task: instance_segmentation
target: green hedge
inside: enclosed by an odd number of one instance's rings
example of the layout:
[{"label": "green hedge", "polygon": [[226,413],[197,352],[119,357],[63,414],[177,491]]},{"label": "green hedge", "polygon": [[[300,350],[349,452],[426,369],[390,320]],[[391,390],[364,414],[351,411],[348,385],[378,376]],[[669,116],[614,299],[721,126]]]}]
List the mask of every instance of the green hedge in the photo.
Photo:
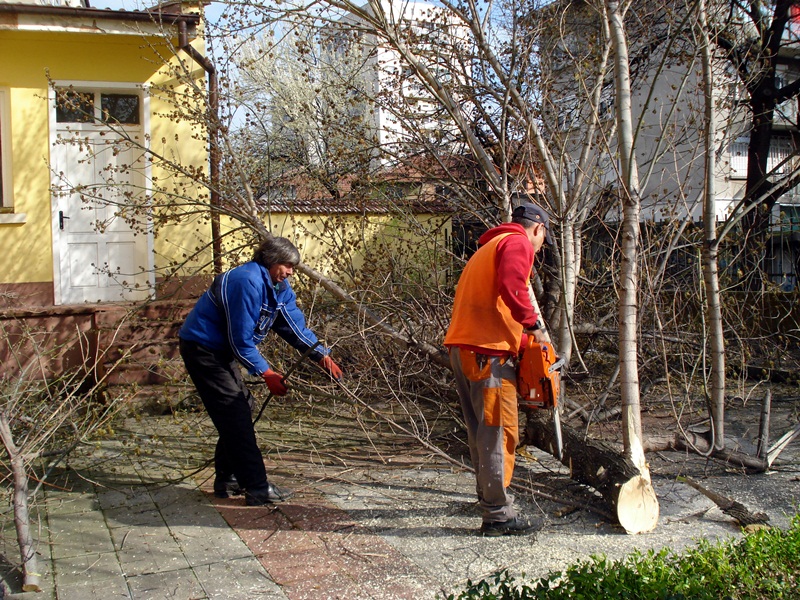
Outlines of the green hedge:
[{"label": "green hedge", "polygon": [[641,553],[637,551],[620,561],[612,561],[603,556],[593,556],[562,571],[552,573],[530,584],[515,580],[506,570],[477,583],[467,582],[467,588],[457,596],[451,593],[447,600],[531,600],[536,599],[593,600],[607,598],[646,600],[666,600],[693,599],[704,600],[785,599],[800,598],[800,516],[795,515],[789,529],[767,528],[748,534],[742,539],[711,543],[702,540],[694,546],[679,553],[666,549]]}]

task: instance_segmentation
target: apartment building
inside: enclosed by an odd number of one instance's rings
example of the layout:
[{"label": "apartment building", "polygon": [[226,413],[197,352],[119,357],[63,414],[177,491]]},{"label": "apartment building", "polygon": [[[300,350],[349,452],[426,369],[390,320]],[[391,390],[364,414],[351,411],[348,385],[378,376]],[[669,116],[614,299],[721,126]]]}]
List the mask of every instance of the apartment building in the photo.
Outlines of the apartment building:
[{"label": "apartment building", "polygon": [[[698,221],[702,218],[704,185],[704,100],[702,67],[690,26],[690,7],[680,0],[666,3],[644,2],[631,5],[626,25],[629,45],[636,161],[642,186],[641,219],[658,223],[687,219]],[[547,7],[547,16],[558,16],[560,29],[541,27],[541,57],[544,81],[548,83],[543,112],[545,121],[553,124],[551,132],[576,159],[587,144],[582,134],[591,125],[597,127],[593,171],[598,188],[613,194],[619,170],[614,131],[615,101],[613,70],[610,60],[602,71],[597,69],[603,48],[597,41],[603,38],[600,19],[587,2],[556,2]],[[746,187],[748,150],[753,123],[747,89],[730,59],[723,54],[721,44],[715,47],[713,68],[715,119],[715,215],[720,222],[741,210]],[[795,288],[800,256],[800,188],[781,193],[770,214],[770,234],[765,265],[771,279],[788,290]],[[775,108],[767,167],[769,181],[786,183],[800,167],[797,157],[800,140],[798,132],[798,101],[796,96],[782,102]],[[800,79],[800,10],[793,6],[776,61],[775,89],[780,89]],[[728,24],[744,36],[749,34],[746,18],[731,14]],[[612,222],[621,216],[613,205],[604,217]]]},{"label": "apartment building", "polygon": [[[341,16],[334,30],[332,49],[343,56],[359,57],[364,93],[352,110],[362,115],[368,115],[374,129],[380,164],[386,166],[395,163],[396,159],[410,154],[423,145],[444,148],[456,146],[462,137],[441,104],[435,101],[408,61],[391,41],[379,36],[359,15],[350,12]],[[457,63],[467,57],[470,37],[468,29],[443,7],[429,2],[407,2],[399,3],[383,0],[379,9],[386,17],[391,30],[408,53],[443,85],[451,87],[457,96],[458,73],[469,73],[469,68]],[[376,9],[370,5],[364,5],[365,14],[374,15]]]}]

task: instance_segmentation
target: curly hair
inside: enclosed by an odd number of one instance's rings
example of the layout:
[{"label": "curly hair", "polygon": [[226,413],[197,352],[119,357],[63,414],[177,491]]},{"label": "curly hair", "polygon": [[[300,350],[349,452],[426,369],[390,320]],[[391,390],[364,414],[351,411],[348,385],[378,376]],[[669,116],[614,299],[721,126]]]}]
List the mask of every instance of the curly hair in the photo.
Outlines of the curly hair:
[{"label": "curly hair", "polygon": [[268,237],[261,243],[255,251],[252,260],[262,265],[268,269],[275,264],[287,264],[293,267],[297,266],[301,260],[299,251],[289,239],[282,237]]}]

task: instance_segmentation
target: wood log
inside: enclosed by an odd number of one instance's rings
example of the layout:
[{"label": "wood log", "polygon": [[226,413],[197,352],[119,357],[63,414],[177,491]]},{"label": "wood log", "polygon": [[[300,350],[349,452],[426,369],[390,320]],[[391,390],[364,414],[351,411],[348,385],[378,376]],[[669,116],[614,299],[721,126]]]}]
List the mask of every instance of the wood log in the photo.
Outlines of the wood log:
[{"label": "wood log", "polygon": [[[610,512],[615,515],[626,532],[631,534],[647,532],[655,528],[659,514],[658,500],[649,477],[638,469],[631,460],[612,446],[604,442],[587,438],[579,432],[567,426],[562,426],[563,449],[561,462],[569,468],[571,478],[596,490],[602,497]],[[526,412],[527,419],[522,443],[533,445],[542,450],[556,456],[556,442],[549,411],[531,410]]]},{"label": "wood log", "polygon": [[686,476],[679,476],[676,480],[684,482],[710,499],[726,514],[732,517],[743,527],[750,525],[765,524],[769,522],[769,516],[763,512],[753,513],[742,504],[718,493],[705,488],[692,479]]}]

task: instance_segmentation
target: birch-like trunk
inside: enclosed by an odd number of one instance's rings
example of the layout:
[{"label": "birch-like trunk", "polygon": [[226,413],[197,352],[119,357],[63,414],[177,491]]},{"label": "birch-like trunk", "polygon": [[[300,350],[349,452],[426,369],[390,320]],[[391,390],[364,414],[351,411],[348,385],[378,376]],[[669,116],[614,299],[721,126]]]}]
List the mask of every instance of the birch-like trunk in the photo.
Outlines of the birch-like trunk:
[{"label": "birch-like trunk", "polygon": [[569,214],[563,221],[561,229],[561,258],[561,274],[562,290],[561,299],[563,308],[562,317],[558,322],[559,328],[557,338],[559,342],[559,354],[567,359],[568,364],[573,352],[573,338],[571,330],[574,316],[575,300],[577,293],[578,275],[581,263],[581,240],[579,227]]},{"label": "birch-like trunk", "polygon": [[710,407],[712,426],[712,435],[711,444],[714,451],[724,450],[725,354],[718,268],[718,240],[716,230],[715,197],[715,139],[716,135],[714,101],[713,95],[714,85],[712,69],[712,58],[708,30],[705,0],[700,0],[699,5],[698,31],[700,40],[705,109],[705,150],[704,173],[705,179],[703,220],[705,234],[702,253],[702,270],[706,295],[706,305],[708,336],[711,357],[710,374]]},{"label": "birch-like trunk", "polygon": [[637,350],[638,310],[637,298],[638,276],[638,252],[640,237],[640,194],[637,165],[634,159],[632,106],[628,48],[624,23],[624,10],[620,2],[608,0],[607,5],[607,15],[614,54],[614,71],[616,95],[616,114],[618,134],[618,150],[620,162],[620,194],[623,207],[619,303],[619,351],[624,447],[633,462],[645,473],[647,469],[642,443]]},{"label": "birch-like trunk", "polygon": [[30,518],[28,506],[28,480],[22,454],[14,442],[8,419],[6,413],[0,413],[0,438],[8,455],[13,479],[13,503],[14,519],[21,560],[21,567],[23,574],[23,591],[27,592],[36,591],[41,591],[36,550],[30,527]]}]

